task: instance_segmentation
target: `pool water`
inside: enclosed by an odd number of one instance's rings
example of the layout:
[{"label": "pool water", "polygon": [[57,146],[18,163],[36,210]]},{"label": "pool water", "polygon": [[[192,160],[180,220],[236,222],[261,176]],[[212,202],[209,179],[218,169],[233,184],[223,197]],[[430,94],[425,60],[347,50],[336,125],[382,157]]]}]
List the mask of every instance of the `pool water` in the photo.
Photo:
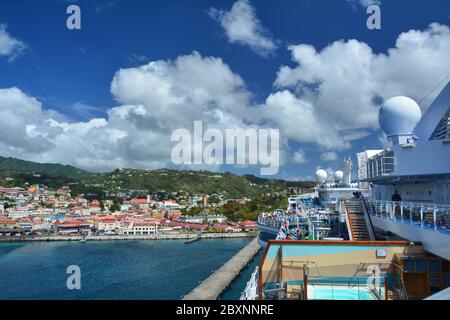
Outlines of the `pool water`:
[{"label": "pool water", "polygon": [[337,286],[315,285],[308,285],[308,299],[311,300],[377,300],[377,298],[372,294],[368,288],[364,287],[354,287],[350,288],[347,286]]}]

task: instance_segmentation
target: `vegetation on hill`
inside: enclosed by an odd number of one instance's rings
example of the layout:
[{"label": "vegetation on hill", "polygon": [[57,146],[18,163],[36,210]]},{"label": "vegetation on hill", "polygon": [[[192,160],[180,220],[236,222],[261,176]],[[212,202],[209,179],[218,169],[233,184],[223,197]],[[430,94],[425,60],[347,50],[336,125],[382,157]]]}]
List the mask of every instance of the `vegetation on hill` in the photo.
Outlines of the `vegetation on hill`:
[{"label": "vegetation on hill", "polygon": [[183,214],[192,216],[193,215],[201,215],[206,213],[211,214],[224,215],[231,221],[256,220],[258,216],[261,212],[272,212],[278,209],[286,210],[288,203],[288,195],[279,194],[277,195],[265,195],[256,197],[243,204],[236,203],[234,200],[230,200],[221,206],[218,207],[205,209],[201,207],[194,207],[188,210],[184,210]]},{"label": "vegetation on hill", "polygon": [[149,194],[160,193],[163,198],[170,198],[172,194],[205,194],[209,195],[212,203],[219,193],[229,199],[248,197],[252,199],[283,191],[289,188],[299,188],[310,189],[315,185],[310,182],[294,182],[275,179],[260,178],[252,175],[239,176],[231,173],[222,173],[203,171],[160,169],[156,170],[118,169],[108,173],[96,174],[85,171],[72,166],[56,164],[43,164],[11,158],[0,157],[0,186],[10,187],[15,186],[24,187],[35,184],[43,184],[52,188],[56,188],[66,185],[70,186],[73,194],[84,194],[91,198],[105,199],[107,194],[115,193]]},{"label": "vegetation on hill", "polygon": [[70,185],[74,183],[79,183],[74,179],[61,176],[43,174],[39,175],[18,173],[12,172],[0,172],[0,186],[9,188],[14,187],[20,187],[25,188],[32,185],[44,185],[50,188],[55,189],[61,187],[65,185]]},{"label": "vegetation on hill", "polygon": [[178,193],[197,194],[207,194],[209,195],[222,193],[231,198],[252,197],[272,192],[280,191],[285,189],[284,184],[275,180],[261,179],[256,183],[251,182],[244,176],[240,176],[230,173],[217,173],[205,171],[185,171],[164,169],[148,171],[127,169],[123,169],[104,174],[97,181],[106,189],[115,192],[119,192],[125,190],[133,190],[151,193],[162,191],[168,194],[174,192]]},{"label": "vegetation on hill", "polygon": [[233,221],[256,220],[258,216],[261,212],[269,212],[273,211],[277,209],[281,209],[285,210],[288,205],[288,196],[280,195],[275,196],[263,196],[257,197],[248,202],[244,204],[239,204],[232,202],[227,203],[222,206],[215,209],[214,212],[216,214],[223,214],[229,219]]},{"label": "vegetation on hill", "polygon": [[93,174],[75,167],[68,165],[55,164],[45,163],[44,164],[12,158],[8,158],[0,157],[0,172],[6,173],[29,174],[38,174],[50,176],[58,176],[62,177],[75,179],[86,178],[92,176]]}]

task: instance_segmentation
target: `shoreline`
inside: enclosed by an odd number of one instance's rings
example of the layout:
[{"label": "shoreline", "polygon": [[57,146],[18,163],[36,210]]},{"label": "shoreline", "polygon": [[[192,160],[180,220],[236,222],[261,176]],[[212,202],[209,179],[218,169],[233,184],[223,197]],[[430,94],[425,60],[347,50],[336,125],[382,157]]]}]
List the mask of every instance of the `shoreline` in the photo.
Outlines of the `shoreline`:
[{"label": "shoreline", "polygon": [[[156,235],[112,235],[104,236],[106,235],[76,236],[40,236],[24,238],[15,238],[11,237],[7,238],[0,238],[0,243],[29,242],[40,242],[63,241],[69,242],[85,240],[88,242],[91,241],[120,241],[143,240],[151,240],[155,241],[160,240],[190,240],[195,239],[199,236],[195,234],[160,234]],[[258,235],[255,233],[232,233],[228,234],[212,233],[205,233],[199,237],[199,240],[204,239],[218,239],[241,238],[252,238]]]}]

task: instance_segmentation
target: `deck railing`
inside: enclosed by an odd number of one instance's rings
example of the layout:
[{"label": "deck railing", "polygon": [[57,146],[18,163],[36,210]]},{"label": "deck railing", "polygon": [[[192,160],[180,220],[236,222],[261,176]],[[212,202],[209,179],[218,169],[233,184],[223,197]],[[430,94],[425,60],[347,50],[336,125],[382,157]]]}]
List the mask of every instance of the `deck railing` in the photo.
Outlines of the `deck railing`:
[{"label": "deck railing", "polygon": [[305,218],[298,217],[290,216],[292,217],[287,216],[283,216],[276,218],[264,217],[260,216],[259,218],[258,216],[258,222],[259,224],[278,229],[281,228],[282,224],[286,222],[287,220],[290,224],[303,223],[307,221],[309,221]]},{"label": "deck railing", "polygon": [[401,202],[389,201],[376,200],[368,202],[369,213],[374,216],[402,223],[411,224],[417,227],[428,229],[438,232],[442,232],[450,235],[450,205],[443,205],[426,203],[408,202]]},{"label": "deck railing", "polygon": [[308,277],[307,281],[303,280],[295,284],[289,284],[285,282],[278,282],[265,285],[263,289],[263,299],[266,300],[387,300],[389,293],[387,278],[385,276],[373,277],[362,276],[360,277],[347,278],[331,277]]},{"label": "deck railing", "polygon": [[261,225],[267,226],[273,228],[279,229],[281,226],[283,222],[283,221],[272,218],[259,216],[258,219],[258,223]]}]

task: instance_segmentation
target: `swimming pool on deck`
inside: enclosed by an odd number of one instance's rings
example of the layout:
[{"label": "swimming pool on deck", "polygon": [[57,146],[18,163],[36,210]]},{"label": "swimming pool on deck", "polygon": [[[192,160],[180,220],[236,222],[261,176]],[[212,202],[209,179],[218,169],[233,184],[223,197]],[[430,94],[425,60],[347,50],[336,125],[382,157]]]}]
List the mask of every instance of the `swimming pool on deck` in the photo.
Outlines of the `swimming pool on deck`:
[{"label": "swimming pool on deck", "polygon": [[356,287],[342,286],[320,285],[308,285],[308,299],[311,300],[378,300],[375,294],[371,291],[369,287]]},{"label": "swimming pool on deck", "polygon": [[258,299],[265,300],[404,300],[406,296],[406,290],[403,283],[404,269],[401,265],[402,259],[423,254],[423,248],[418,245],[411,246],[409,242],[401,241],[276,241],[270,241],[264,252],[259,268]]}]

